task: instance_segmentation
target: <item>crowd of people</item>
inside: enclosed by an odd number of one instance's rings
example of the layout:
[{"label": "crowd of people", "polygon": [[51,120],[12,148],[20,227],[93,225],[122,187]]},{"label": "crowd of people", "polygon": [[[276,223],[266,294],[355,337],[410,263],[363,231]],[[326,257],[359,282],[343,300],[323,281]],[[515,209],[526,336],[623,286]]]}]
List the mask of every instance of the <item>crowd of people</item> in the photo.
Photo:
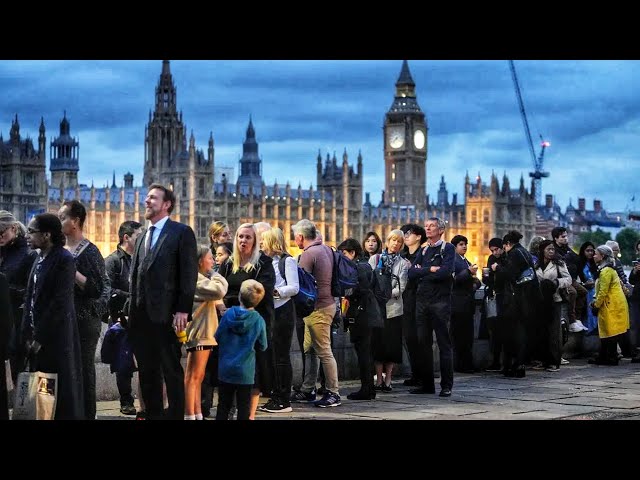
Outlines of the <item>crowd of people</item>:
[{"label": "crowd of people", "polygon": [[[440,397],[452,396],[455,373],[477,373],[473,355],[476,291],[484,285],[483,315],[489,336],[492,362],[486,370],[517,378],[525,377],[527,369],[559,370],[567,361],[561,357],[567,332],[599,335],[600,351],[589,363],[614,366],[625,356],[640,364],[640,338],[632,338],[629,321],[640,322],[640,264],[636,261],[628,279],[620,262],[617,242],[597,246],[586,241],[576,254],[569,246],[566,228],[553,228],[550,239],[534,237],[527,248],[520,243],[523,235],[514,230],[487,243],[491,254],[485,267],[466,259],[468,240],[464,235],[446,235],[446,222],[436,217],[390,231],[384,240],[371,231],[363,239],[347,238],[334,249],[327,246],[313,221],[301,220],[288,232],[264,222],[240,225],[233,235],[225,222],[213,221],[209,230],[210,245],[198,245],[191,227],[169,219],[175,204],[174,192],[160,184],[150,185],[145,202],[146,227],[132,220],[120,224],[118,249],[105,259],[83,232],[87,209],[78,200],[65,201],[57,214],[39,213],[26,227],[5,210],[0,213],[0,353],[9,363],[14,383],[19,371],[36,370],[59,374],[55,419],[96,419],[96,351],[103,321],[111,325],[103,342],[103,359],[110,348],[118,352],[109,356],[120,397],[121,413],[141,419],[200,420],[211,415],[214,388],[218,390],[216,420],[254,419],[257,411],[280,413],[292,411],[292,403],[308,402],[322,409],[342,405],[336,360],[332,348],[332,326],[339,317],[356,351],[361,387],[346,398],[369,401],[393,390],[393,375],[406,350],[412,376],[403,381],[412,394],[435,394],[433,341],[439,346]],[[313,277],[317,293],[313,310],[302,314],[294,300],[302,288],[301,268]],[[337,264],[350,264],[355,276],[351,287],[336,295]],[[302,353],[303,375],[295,386],[290,351],[295,331]],[[6,385],[0,383],[0,419],[9,419]],[[292,235],[301,253],[297,259],[288,254],[287,238]],[[133,372],[139,375],[139,410],[134,406]],[[258,408],[260,396],[269,400]]]}]

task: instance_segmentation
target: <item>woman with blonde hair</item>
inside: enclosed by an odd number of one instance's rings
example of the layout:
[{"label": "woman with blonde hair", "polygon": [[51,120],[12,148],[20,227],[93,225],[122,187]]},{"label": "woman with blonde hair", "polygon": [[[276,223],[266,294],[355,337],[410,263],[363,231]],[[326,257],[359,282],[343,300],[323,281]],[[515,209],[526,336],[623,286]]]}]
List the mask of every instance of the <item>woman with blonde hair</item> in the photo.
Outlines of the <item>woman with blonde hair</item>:
[{"label": "woman with blonde hair", "polygon": [[[391,382],[394,365],[402,362],[402,325],[403,305],[402,294],[405,289],[408,277],[409,263],[399,255],[404,243],[404,232],[400,230],[392,230],[387,236],[385,249],[379,254],[372,255],[369,260],[370,266],[392,276],[392,296],[385,304],[381,305],[385,320],[383,328],[373,328],[372,335],[372,341],[373,359],[377,377],[375,389],[384,392],[392,392]],[[385,375],[383,380],[383,369]]]},{"label": "woman with blonde hair", "polygon": [[601,342],[600,351],[597,357],[589,360],[588,363],[599,365],[618,365],[617,344],[624,344],[623,336],[629,328],[629,313],[627,301],[615,267],[614,253],[611,248],[605,245],[601,245],[595,249],[593,259],[598,266],[599,274],[596,282],[594,299],[591,304],[592,309],[597,310],[598,322],[598,332]]},{"label": "woman with blonde hair", "polygon": [[208,235],[210,242],[210,249],[215,256],[216,249],[218,245],[227,242],[231,241],[231,238],[229,228],[227,224],[221,221],[214,221],[210,226],[208,231]]},{"label": "woman with blonde hair", "polygon": [[[219,267],[219,273],[228,281],[228,289],[224,299],[224,305],[220,306],[218,312],[220,316],[230,307],[240,305],[239,300],[240,287],[245,280],[253,279],[261,283],[266,292],[273,292],[275,287],[275,273],[271,258],[260,251],[256,230],[253,224],[247,223],[239,226],[235,234],[232,255]],[[266,396],[270,395],[273,385],[273,368],[269,360],[271,353],[271,349],[269,345],[267,351],[256,351],[256,381],[252,395],[251,412],[250,418],[254,419],[260,392]],[[274,317],[274,298],[272,294],[265,296],[255,308],[266,322],[267,338],[270,338],[271,329]]]},{"label": "woman with blonde hair", "polygon": [[274,299],[275,317],[271,337],[268,337],[268,342],[273,350],[274,368],[275,376],[273,397],[259,410],[274,413],[292,412],[290,401],[292,382],[292,367],[290,357],[290,351],[296,317],[295,307],[292,298],[299,292],[299,282],[297,261],[288,253],[283,231],[276,227],[262,233],[262,251],[271,258],[275,274],[275,286],[272,293]]},{"label": "woman with blonde hair", "polygon": [[219,323],[215,305],[216,301],[221,300],[227,292],[228,284],[225,278],[212,271],[214,261],[210,248],[205,245],[198,248],[198,275],[193,306],[192,319],[188,324],[186,329],[187,339],[186,343],[187,361],[185,376],[185,420],[203,420],[201,401],[201,387],[205,374],[205,370],[210,354],[217,355],[217,343],[214,336]]}]

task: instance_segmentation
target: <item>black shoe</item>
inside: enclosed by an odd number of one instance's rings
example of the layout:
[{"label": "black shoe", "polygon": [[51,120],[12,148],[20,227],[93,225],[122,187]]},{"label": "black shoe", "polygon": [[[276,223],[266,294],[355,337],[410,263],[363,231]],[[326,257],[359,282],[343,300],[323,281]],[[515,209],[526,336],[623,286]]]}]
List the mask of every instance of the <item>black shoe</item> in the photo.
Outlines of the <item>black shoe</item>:
[{"label": "black shoe", "polygon": [[418,388],[409,390],[409,393],[414,394],[435,394],[435,389],[429,389],[422,387]]},{"label": "black shoe", "polygon": [[611,366],[615,366],[619,365],[619,361],[616,357],[616,359],[605,359],[598,357],[596,357],[588,360],[588,364],[602,365]]},{"label": "black shoe", "polygon": [[389,393],[393,391],[393,387],[390,385],[382,384],[380,390],[380,391],[385,393]]},{"label": "black shoe", "polygon": [[317,389],[317,395],[319,396],[323,396],[327,393],[327,389],[323,386],[321,386],[321,387]]},{"label": "black shoe", "polygon": [[383,389],[384,383],[383,383],[379,385],[374,385],[374,391],[382,391]]},{"label": "black shoe", "polygon": [[440,397],[450,397],[452,393],[451,390],[452,389],[444,388],[446,389],[442,389],[439,394]]},{"label": "black shoe", "polygon": [[137,412],[135,420],[146,420],[146,412],[142,411],[138,412]]},{"label": "black shoe", "polygon": [[121,405],[120,410],[121,413],[125,415],[136,415],[137,413],[136,409],[134,405]]},{"label": "black shoe", "polygon": [[405,380],[403,383],[404,386],[408,386],[412,387],[416,386],[420,386],[422,383],[421,381],[413,377],[410,378]]},{"label": "black shoe", "polygon": [[472,374],[473,374],[477,372],[476,370],[472,368],[467,368],[469,369],[459,369],[453,370],[457,373]]},{"label": "black shoe", "polygon": [[372,400],[376,398],[376,392],[372,390],[373,391],[366,391],[360,390],[355,392],[354,392],[347,395],[347,399],[352,400]]}]

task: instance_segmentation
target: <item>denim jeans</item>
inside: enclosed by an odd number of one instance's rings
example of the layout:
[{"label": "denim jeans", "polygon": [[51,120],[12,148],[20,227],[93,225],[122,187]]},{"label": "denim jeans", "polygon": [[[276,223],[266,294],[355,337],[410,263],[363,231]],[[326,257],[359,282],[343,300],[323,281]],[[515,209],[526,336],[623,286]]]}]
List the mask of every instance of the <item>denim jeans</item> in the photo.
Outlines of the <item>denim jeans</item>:
[{"label": "denim jeans", "polygon": [[306,368],[304,382],[302,388],[302,392],[310,392],[315,388],[319,369],[318,358],[322,364],[326,379],[326,387],[330,392],[338,394],[338,380],[337,365],[331,347],[331,325],[337,308],[333,305],[318,309],[313,312],[308,316],[304,318],[305,327],[304,346],[305,360]]}]

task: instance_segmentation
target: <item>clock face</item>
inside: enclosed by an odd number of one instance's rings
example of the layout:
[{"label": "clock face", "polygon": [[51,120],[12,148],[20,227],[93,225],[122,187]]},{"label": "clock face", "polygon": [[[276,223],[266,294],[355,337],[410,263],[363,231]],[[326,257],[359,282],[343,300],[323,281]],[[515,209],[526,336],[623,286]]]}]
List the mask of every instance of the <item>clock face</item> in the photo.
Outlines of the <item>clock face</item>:
[{"label": "clock face", "polygon": [[401,127],[393,127],[388,130],[388,143],[391,148],[397,149],[401,148],[404,144],[404,129]]},{"label": "clock face", "polygon": [[424,149],[426,140],[424,132],[421,130],[416,130],[414,133],[413,142],[414,140],[414,145],[416,149]]}]

